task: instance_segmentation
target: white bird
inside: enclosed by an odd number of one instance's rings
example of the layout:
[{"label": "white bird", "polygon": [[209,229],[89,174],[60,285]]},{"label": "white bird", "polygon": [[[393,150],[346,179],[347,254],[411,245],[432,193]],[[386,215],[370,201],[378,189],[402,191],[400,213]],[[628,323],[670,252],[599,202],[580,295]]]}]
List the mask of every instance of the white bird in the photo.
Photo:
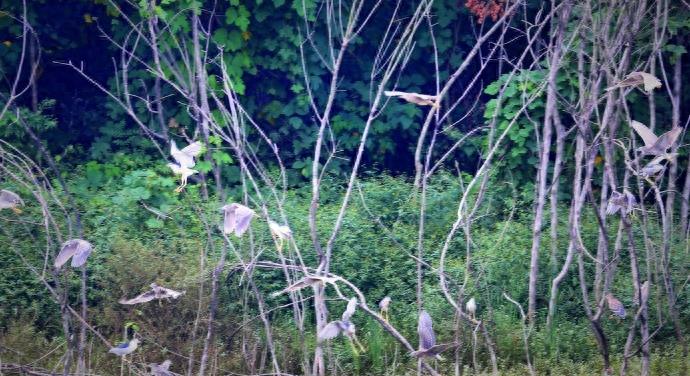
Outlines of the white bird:
[{"label": "white bird", "polygon": [[231,203],[233,204],[226,205],[221,208],[224,214],[224,228],[223,230],[226,235],[234,232],[237,237],[239,237],[243,235],[249,227],[252,219],[255,214],[255,211],[243,205],[236,203]]},{"label": "white bird", "polygon": [[189,177],[199,172],[198,171],[187,167],[182,166],[172,163],[168,163],[168,167],[170,167],[175,175],[180,175],[180,179],[181,183],[174,191],[178,193],[182,191],[187,184],[187,181]]},{"label": "white bird", "polygon": [[170,360],[166,360],[162,363],[160,364],[150,363],[149,366],[151,370],[151,375],[154,376],[172,376],[175,374],[168,370],[172,362]]},{"label": "white bird", "polygon": [[19,205],[24,205],[24,204],[19,195],[11,191],[2,189],[4,190],[0,190],[0,209],[9,209],[13,210],[17,214],[21,214],[21,209],[18,208]]},{"label": "white bird", "polygon": [[114,354],[118,356],[124,356],[129,354],[133,352],[137,349],[139,342],[138,338],[135,338],[130,341],[122,343],[110,349],[109,352]]},{"label": "white bird", "polygon": [[475,299],[472,297],[466,304],[466,310],[470,315],[473,318],[471,319],[475,319],[475,315],[477,307],[477,305]]},{"label": "white bird", "polygon": [[379,303],[380,313],[382,317],[383,317],[385,321],[389,321],[389,315],[388,313],[391,300],[390,296],[385,296]]},{"label": "white bird", "polygon": [[384,94],[390,97],[398,97],[412,103],[419,105],[427,105],[435,107],[439,107],[438,102],[437,96],[428,95],[416,93],[412,93],[396,91],[385,91]]},{"label": "white bird", "polygon": [[81,239],[72,239],[64,243],[54,262],[55,268],[60,269],[71,257],[72,259],[71,266],[76,268],[84,265],[93,249],[92,244],[85,240]]},{"label": "white bird", "polygon": [[199,172],[191,168],[195,166],[195,162],[194,158],[200,154],[202,149],[202,144],[199,142],[194,142],[180,150],[177,147],[174,141],[171,141],[171,148],[170,153],[177,163],[168,163],[168,167],[172,170],[175,175],[180,175],[181,184],[175,189],[175,192],[181,192],[187,184],[188,178]]}]

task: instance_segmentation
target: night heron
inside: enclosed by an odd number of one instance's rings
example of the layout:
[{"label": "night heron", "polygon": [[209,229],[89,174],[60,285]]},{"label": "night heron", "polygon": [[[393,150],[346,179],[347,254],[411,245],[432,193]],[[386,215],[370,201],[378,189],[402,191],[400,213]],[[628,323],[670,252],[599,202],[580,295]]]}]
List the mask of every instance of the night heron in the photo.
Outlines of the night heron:
[{"label": "night heron", "polygon": [[664,133],[660,136],[656,136],[650,129],[640,122],[632,120],[630,124],[635,131],[642,139],[645,145],[637,149],[644,155],[653,155],[657,156],[663,154],[676,143],[682,131],[682,127],[676,126],[672,129]]},{"label": "night heron", "polygon": [[660,88],[662,85],[661,81],[653,75],[645,72],[632,72],[623,79],[617,83],[612,86],[605,89],[607,91],[613,90],[619,88],[643,85],[645,92],[650,93],[656,88]]},{"label": "night heron", "polygon": [[346,309],[343,313],[340,320],[330,322],[321,329],[317,334],[317,341],[320,343],[336,337],[341,334],[347,337],[355,354],[359,354],[358,346],[362,353],[366,351],[364,347],[357,338],[355,325],[350,320],[355,312],[357,304],[357,298],[351,298],[348,302]]},{"label": "night heron", "polygon": [[159,300],[164,299],[176,299],[185,293],[185,291],[177,291],[160,286],[155,283],[150,284],[151,289],[150,290],[137,296],[137,297],[130,299],[123,299],[119,300],[120,304],[130,305],[148,302],[155,299]]},{"label": "night heron", "polygon": [[139,343],[139,339],[135,337],[131,340],[127,342],[120,343],[120,344],[110,349],[109,352],[114,354],[118,356],[124,356],[129,354],[133,352],[137,349]]},{"label": "night heron", "polygon": [[338,278],[334,277],[329,277],[313,275],[309,275],[304,277],[282,290],[270,294],[274,297],[281,295],[285,293],[295,292],[304,288],[311,287],[319,284],[323,285],[327,283],[334,284],[337,282]]},{"label": "night heron", "polygon": [[438,100],[437,96],[428,95],[415,93],[411,93],[398,91],[385,91],[384,94],[389,97],[398,97],[408,102],[422,106],[427,105],[435,107],[438,107]]},{"label": "night heron", "polygon": [[285,241],[290,239],[292,236],[292,232],[290,228],[286,225],[281,225],[271,220],[268,220],[269,227],[270,231],[276,242],[279,251],[282,250],[283,245]]},{"label": "night heron", "polygon": [[19,195],[11,191],[2,189],[4,190],[0,190],[0,209],[9,209],[13,210],[16,214],[20,214],[22,211],[17,207],[24,204]]},{"label": "night heron", "polygon": [[64,243],[54,262],[55,268],[59,269],[72,257],[71,266],[74,267],[79,267],[85,264],[93,249],[92,244],[85,240],[81,239],[72,239]]},{"label": "night heron", "polygon": [[606,212],[607,215],[612,215],[620,212],[621,215],[628,216],[633,210],[637,202],[636,201],[635,196],[626,189],[621,193],[617,191],[613,191],[607,203]]},{"label": "night heron", "polygon": [[612,313],[620,318],[625,318],[626,316],[626,311],[624,305],[610,293],[609,293],[605,296],[607,303],[609,309]]},{"label": "night heron", "polygon": [[255,214],[255,211],[243,205],[235,203],[223,206],[221,209],[224,215],[224,225],[223,230],[225,234],[229,234],[234,233],[238,237],[242,236],[246,232],[250,225],[251,221]]},{"label": "night heron", "polygon": [[417,358],[424,357],[434,357],[442,361],[440,354],[445,351],[454,348],[458,346],[458,343],[436,344],[436,338],[434,333],[432,320],[429,314],[424,310],[420,312],[418,324],[419,346],[419,350],[412,352],[410,355]]},{"label": "night heron", "polygon": [[477,306],[475,299],[472,297],[466,304],[466,310],[470,315],[472,319],[475,319],[475,317]]},{"label": "night heron", "polygon": [[151,375],[154,376],[172,376],[175,374],[168,370],[172,362],[170,360],[166,360],[160,364],[156,364],[154,363],[149,364],[149,368],[151,369]]},{"label": "night heron", "polygon": [[665,160],[672,161],[678,153],[666,153],[656,157],[639,170],[639,175],[645,178],[650,178],[655,177],[664,171],[666,167],[661,163]]},{"label": "night heron", "polygon": [[391,301],[391,300],[390,296],[386,296],[379,302],[380,314],[383,318],[385,321],[389,321],[389,308]]},{"label": "night heron", "polygon": [[[649,289],[650,285],[649,281],[645,281],[641,286],[639,292],[639,296],[637,292],[636,292],[633,297],[633,304],[635,305],[639,305],[644,304],[648,301],[649,295]],[[641,302],[640,300],[641,297]]]},{"label": "night heron", "polygon": [[194,142],[180,150],[177,147],[174,141],[171,141],[171,155],[177,163],[168,163],[168,165],[176,175],[180,175],[181,184],[175,189],[175,192],[181,192],[187,184],[187,181],[190,176],[199,172],[191,168],[195,166],[195,162],[194,158],[200,154],[202,149],[202,144],[199,142]]}]

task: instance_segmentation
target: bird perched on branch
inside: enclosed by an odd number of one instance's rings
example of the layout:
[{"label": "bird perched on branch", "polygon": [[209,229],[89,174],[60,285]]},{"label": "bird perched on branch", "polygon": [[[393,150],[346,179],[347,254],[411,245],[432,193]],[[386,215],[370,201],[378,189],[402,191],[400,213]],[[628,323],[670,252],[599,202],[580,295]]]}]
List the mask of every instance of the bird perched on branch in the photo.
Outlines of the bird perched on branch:
[{"label": "bird perched on branch", "polygon": [[410,353],[410,355],[417,358],[424,357],[434,357],[440,360],[444,359],[439,355],[443,352],[458,346],[458,343],[436,344],[436,338],[434,333],[432,320],[429,314],[424,309],[419,316],[418,324],[419,346],[419,350]]},{"label": "bird perched on branch", "polygon": [[137,349],[139,343],[139,339],[135,337],[131,340],[127,342],[120,343],[120,344],[110,349],[109,352],[114,354],[118,356],[124,356],[129,354],[133,352]]},{"label": "bird perched on branch", "polygon": [[637,202],[636,201],[635,196],[626,189],[621,193],[617,191],[613,191],[607,203],[606,211],[606,215],[612,215],[617,213],[620,211],[621,215],[628,216],[633,210]]},{"label": "bird perched on branch", "polygon": [[72,239],[64,243],[54,262],[55,268],[59,269],[72,257],[71,266],[74,267],[80,267],[85,264],[93,249],[92,244],[85,240],[81,239]]},{"label": "bird perched on branch", "polygon": [[16,214],[20,214],[22,211],[17,207],[24,204],[22,200],[19,195],[11,191],[2,189],[4,190],[0,190],[0,209],[9,209],[13,210]]},{"label": "bird perched on branch", "polygon": [[389,321],[389,308],[391,301],[391,300],[390,296],[385,296],[379,303],[380,313],[383,318],[385,321]]},{"label": "bird perched on branch", "polygon": [[672,129],[664,133],[660,136],[656,136],[649,128],[642,123],[634,120],[632,120],[630,124],[635,131],[642,139],[645,145],[636,149],[644,155],[653,155],[658,156],[663,154],[676,143],[682,131],[682,127],[676,126]]},{"label": "bird perched on branch", "polygon": [[148,302],[155,299],[159,300],[164,299],[176,299],[185,293],[185,291],[178,291],[170,289],[160,286],[155,283],[151,283],[150,290],[137,296],[137,297],[130,299],[120,299],[119,302],[121,304],[130,305]]},{"label": "bird perched on branch", "polygon": [[358,347],[361,352],[365,352],[366,350],[356,337],[356,329],[354,324],[350,320],[355,312],[357,304],[357,298],[351,298],[348,302],[346,309],[343,313],[340,320],[330,322],[321,329],[317,334],[317,339],[319,343],[336,337],[341,334],[347,337],[350,342],[352,349],[355,354],[359,354]]},{"label": "bird perched on branch", "polygon": [[654,177],[658,175],[664,171],[666,167],[661,163],[665,160],[672,161],[678,153],[666,153],[661,155],[660,155],[655,158],[639,170],[639,175],[645,178],[649,178]]},{"label": "bird perched on branch", "polygon": [[605,91],[610,91],[615,89],[620,88],[643,85],[645,92],[649,94],[655,89],[661,87],[662,85],[661,81],[653,75],[645,72],[632,72],[623,79],[617,83],[605,89]]},{"label": "bird perched on branch", "polygon": [[472,319],[475,319],[475,317],[477,306],[475,299],[472,297],[466,304],[466,310],[470,315]]},{"label": "bird perched on branch", "polygon": [[248,228],[255,214],[255,211],[243,205],[236,203],[231,203],[233,204],[226,205],[221,208],[224,214],[224,228],[223,230],[226,235],[234,232],[237,237],[242,236]]},{"label": "bird perched on branch", "polygon": [[427,105],[435,107],[439,107],[438,102],[437,96],[427,95],[415,93],[411,93],[398,91],[385,91],[384,94],[389,97],[398,97],[407,101],[411,103],[424,106]]},{"label": "bird perched on branch", "polygon": [[636,292],[633,297],[633,304],[640,306],[642,301],[643,304],[647,302],[649,297],[649,290],[650,284],[648,280],[647,279],[641,286],[639,290],[639,294]]},{"label": "bird perched on branch", "polygon": [[181,192],[187,184],[187,181],[189,177],[199,172],[191,168],[195,166],[195,160],[193,159],[201,153],[203,145],[199,141],[194,142],[180,150],[176,145],[174,141],[171,141],[171,148],[170,153],[177,163],[168,163],[168,165],[176,175],[180,175],[181,184],[175,189],[175,192]]},{"label": "bird perched on branch", "polygon": [[151,369],[151,375],[154,376],[172,376],[175,374],[168,370],[172,362],[170,360],[166,360],[160,364],[156,364],[154,363],[149,364],[149,368]]},{"label": "bird perched on branch", "polygon": [[274,297],[287,293],[294,292],[307,287],[311,287],[320,284],[327,284],[325,283],[335,284],[338,278],[334,277],[329,277],[313,275],[308,275],[295,282],[286,288],[282,290],[270,294]]},{"label": "bird perched on branch", "polygon": [[626,311],[624,305],[610,293],[609,293],[605,296],[607,303],[609,309],[612,313],[620,318],[625,318],[626,316]]}]

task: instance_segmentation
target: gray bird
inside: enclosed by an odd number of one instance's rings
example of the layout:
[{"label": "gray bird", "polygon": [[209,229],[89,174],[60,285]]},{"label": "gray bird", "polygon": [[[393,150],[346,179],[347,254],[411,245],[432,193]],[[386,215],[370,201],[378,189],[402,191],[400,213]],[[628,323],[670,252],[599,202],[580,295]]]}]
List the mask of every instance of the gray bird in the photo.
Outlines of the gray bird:
[{"label": "gray bird", "polygon": [[19,195],[11,191],[2,189],[4,190],[0,190],[0,209],[9,209],[13,210],[16,214],[20,214],[22,211],[17,207],[24,204]]},{"label": "gray bird", "polygon": [[662,86],[661,82],[658,78],[651,74],[644,72],[632,72],[623,79],[617,83],[605,89],[605,91],[615,90],[613,89],[619,88],[643,85],[645,92],[649,94],[655,89]]},{"label": "gray bird", "polygon": [[325,283],[335,284],[339,278],[313,275],[308,275],[297,281],[292,284],[286,288],[282,290],[270,294],[274,297],[287,293],[294,292],[304,288],[310,287],[314,286],[318,284],[327,284]]},{"label": "gray bird", "polygon": [[657,156],[664,153],[676,143],[682,131],[682,128],[677,126],[662,135],[657,137],[650,129],[640,122],[633,120],[631,122],[631,126],[642,139],[645,145],[637,149],[644,155],[653,155]]},{"label": "gray bird", "polygon": [[255,214],[255,211],[243,205],[235,203],[223,206],[221,209],[224,215],[224,234],[230,234],[234,232],[237,237],[241,237],[248,229]]},{"label": "gray bird", "polygon": [[407,101],[411,103],[424,106],[425,105],[433,106],[434,107],[438,107],[438,100],[437,96],[427,95],[415,93],[402,92],[398,91],[385,91],[384,94],[389,97],[398,97]]},{"label": "gray bird", "polygon": [[625,318],[626,316],[626,311],[624,305],[610,293],[609,293],[605,296],[607,303],[609,309],[612,313],[620,318]]},{"label": "gray bird", "polygon": [[380,313],[383,318],[385,321],[389,321],[389,308],[391,301],[391,300],[390,296],[385,296],[379,303]]},{"label": "gray bird", "polygon": [[185,293],[185,291],[178,291],[170,289],[160,286],[155,283],[151,283],[150,290],[137,296],[137,297],[130,299],[120,299],[119,302],[121,304],[130,305],[148,302],[153,300],[170,299],[176,299]]},{"label": "gray bird", "polygon": [[658,156],[648,163],[639,171],[640,176],[647,178],[654,177],[658,175],[664,171],[666,167],[662,163],[665,159],[671,161],[676,155],[676,153],[666,153]]},{"label": "gray bird", "polygon": [[634,195],[626,189],[621,193],[617,191],[613,191],[607,203],[606,212],[607,215],[611,215],[615,214],[619,212],[623,215],[627,216],[633,211],[634,207],[637,203]]},{"label": "gray bird", "polygon": [[59,269],[72,257],[71,266],[74,267],[79,267],[85,264],[93,249],[92,244],[85,240],[81,239],[72,239],[64,243],[54,262],[55,268]]},{"label": "gray bird", "polygon": [[412,352],[410,355],[417,358],[424,357],[435,357],[440,360],[442,360],[440,354],[450,349],[458,347],[458,343],[436,344],[436,340],[431,317],[424,309],[420,314],[418,324],[419,346],[419,350]]},{"label": "gray bird", "polygon": [[139,338],[135,338],[127,342],[124,342],[110,349],[109,352],[114,354],[118,356],[124,356],[129,354],[133,352],[137,349],[139,342]]},{"label": "gray bird", "polygon": [[362,353],[366,351],[366,350],[356,337],[356,329],[354,324],[350,320],[355,312],[357,304],[357,298],[351,298],[348,302],[347,308],[343,313],[340,320],[330,322],[321,329],[317,334],[317,341],[320,343],[336,337],[341,334],[347,337],[355,353],[360,353],[355,345],[358,346]]},{"label": "gray bird", "polygon": [[160,364],[156,364],[154,363],[149,364],[149,368],[151,369],[151,375],[154,376],[172,376],[175,374],[168,370],[172,362],[170,360],[166,360]]}]

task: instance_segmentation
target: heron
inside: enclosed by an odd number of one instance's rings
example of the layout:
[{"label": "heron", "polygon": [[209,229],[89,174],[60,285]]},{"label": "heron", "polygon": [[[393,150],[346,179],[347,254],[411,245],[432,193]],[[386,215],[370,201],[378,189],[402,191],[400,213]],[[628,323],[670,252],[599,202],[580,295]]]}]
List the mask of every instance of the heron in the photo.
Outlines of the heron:
[{"label": "heron", "polygon": [[223,206],[221,209],[224,215],[224,226],[223,230],[225,234],[230,234],[234,232],[236,237],[241,237],[247,230],[255,214],[254,210],[251,209],[246,206],[236,203]]},{"label": "heron", "polygon": [[22,200],[19,195],[11,191],[2,189],[4,190],[0,190],[0,209],[10,209],[17,214],[19,214],[23,211],[17,207],[24,204]]},{"label": "heron", "polygon": [[644,304],[648,301],[649,295],[649,290],[650,284],[648,280],[641,285],[639,292],[639,294],[636,292],[633,297],[633,304],[635,305],[639,305]]},{"label": "heron", "polygon": [[629,215],[633,210],[635,205],[637,204],[635,196],[626,189],[621,193],[617,191],[613,191],[607,203],[606,211],[606,215],[611,215],[615,214],[619,212],[625,216]]},{"label": "heron", "polygon": [[379,302],[380,314],[383,318],[385,321],[389,321],[389,308],[391,301],[391,300],[390,296],[386,296]]},{"label": "heron", "polygon": [[440,354],[450,349],[457,347],[457,343],[436,344],[436,339],[431,318],[427,311],[422,310],[419,316],[418,324],[419,346],[419,350],[413,351],[410,355],[417,358],[426,357],[434,357],[439,360],[443,360]]},{"label": "heron", "polygon": [[195,166],[195,160],[193,159],[201,153],[203,145],[197,141],[192,143],[180,150],[176,145],[174,141],[171,141],[171,147],[170,154],[177,163],[168,163],[168,167],[172,170],[174,174],[179,175],[181,183],[174,191],[178,193],[182,191],[187,184],[188,178],[199,172],[191,168]]},{"label": "heron", "polygon": [[149,368],[151,369],[151,375],[154,376],[172,376],[175,374],[168,370],[172,362],[170,360],[166,360],[160,364],[156,364],[154,363],[149,364]]},{"label": "heron", "polygon": [[466,304],[466,310],[470,315],[472,319],[475,319],[475,315],[477,307],[476,301],[475,300],[473,296]]},{"label": "heron", "polygon": [[157,300],[166,299],[166,300],[179,298],[181,295],[185,294],[185,291],[178,291],[166,288],[159,285],[155,283],[150,284],[151,289],[148,291],[139,295],[134,298],[130,299],[120,299],[119,302],[121,304],[130,305],[148,302],[155,299]]},{"label": "heron", "polygon": [[[338,320],[330,322],[321,329],[317,334],[317,340],[319,344],[325,341],[336,337],[341,334],[347,337],[354,353],[358,355],[360,351],[365,352],[366,350],[356,337],[356,327],[350,320],[355,312],[357,304],[357,299],[353,297],[349,300],[345,311],[342,313],[341,320]],[[357,347],[359,347],[359,352]]]},{"label": "heron", "polygon": [[654,177],[661,173],[665,170],[665,165],[661,164],[665,159],[671,161],[672,161],[678,153],[666,153],[656,157],[639,170],[639,175],[645,178],[649,178]]},{"label": "heron", "polygon": [[269,220],[268,222],[270,231],[272,235],[276,241],[279,252],[282,249],[284,242],[292,237],[292,232],[290,228],[286,225],[281,225],[276,222]]},{"label": "heron", "polygon": [[632,120],[630,124],[635,131],[642,139],[645,145],[637,149],[644,155],[653,155],[658,156],[663,154],[676,143],[682,131],[682,127],[675,126],[670,130],[664,133],[660,136],[656,136],[649,128],[642,123],[634,120]]},{"label": "heron", "polygon": [[278,296],[283,294],[297,291],[307,287],[311,287],[319,284],[324,285],[327,283],[334,284],[337,282],[338,278],[334,277],[330,277],[313,275],[308,275],[295,282],[289,286],[282,290],[270,294],[274,297]]},{"label": "heron", "polygon": [[139,343],[139,339],[135,337],[131,340],[126,342],[121,343],[114,347],[109,350],[109,353],[112,353],[118,356],[124,356],[129,354],[133,352],[137,349]]},{"label": "heron", "polygon": [[655,76],[651,74],[644,72],[640,72],[638,71],[629,73],[626,77],[617,83],[605,89],[605,91],[610,91],[615,89],[620,88],[643,85],[645,92],[649,94],[655,89],[660,88],[662,85],[661,81]]},{"label": "heron", "polygon": [[85,240],[81,239],[71,239],[64,243],[54,262],[55,269],[59,269],[72,257],[71,266],[75,268],[80,267],[86,263],[87,259],[93,250],[92,244]]},{"label": "heron", "polygon": [[626,318],[626,311],[624,305],[610,293],[605,296],[609,310],[615,315],[620,318]]},{"label": "heron", "polygon": [[423,106],[429,105],[438,108],[438,97],[436,96],[415,93],[396,91],[384,91],[384,95],[391,97],[397,97],[411,103]]}]

